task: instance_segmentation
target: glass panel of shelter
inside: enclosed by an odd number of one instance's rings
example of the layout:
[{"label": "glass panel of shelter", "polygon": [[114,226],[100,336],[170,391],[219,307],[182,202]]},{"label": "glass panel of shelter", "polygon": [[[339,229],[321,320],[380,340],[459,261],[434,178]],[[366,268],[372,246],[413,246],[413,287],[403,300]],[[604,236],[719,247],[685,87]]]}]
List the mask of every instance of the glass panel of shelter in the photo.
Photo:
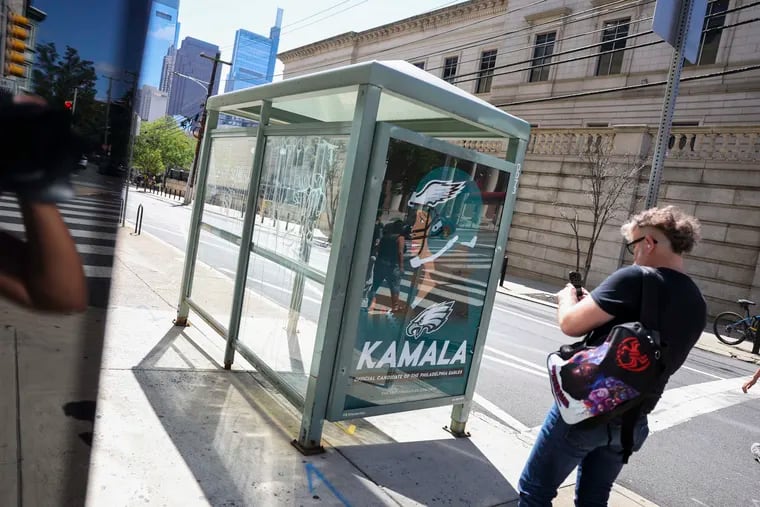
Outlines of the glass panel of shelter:
[{"label": "glass panel of shelter", "polygon": [[193,280],[191,299],[225,327],[229,322],[232,304],[234,281],[245,209],[256,141],[255,137],[214,137],[212,142],[208,165],[203,208],[200,224],[200,234]]},{"label": "glass panel of shelter", "polygon": [[312,359],[335,221],[346,159],[348,135],[306,135],[302,136],[267,136],[261,173],[253,234],[253,243],[246,283],[239,340],[304,397],[306,393],[306,382]]}]

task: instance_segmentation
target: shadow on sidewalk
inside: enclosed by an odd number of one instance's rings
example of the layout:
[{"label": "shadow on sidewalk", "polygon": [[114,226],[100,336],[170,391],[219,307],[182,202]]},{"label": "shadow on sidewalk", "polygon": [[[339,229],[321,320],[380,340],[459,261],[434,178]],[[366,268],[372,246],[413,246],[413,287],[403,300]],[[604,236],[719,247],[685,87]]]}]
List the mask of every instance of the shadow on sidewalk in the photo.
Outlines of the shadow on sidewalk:
[{"label": "shadow on sidewalk", "polygon": [[[372,485],[358,477],[354,468],[333,449],[319,456],[305,458],[290,445],[291,438],[298,433],[300,421],[276,395],[268,392],[253,372],[216,369],[195,370],[189,359],[184,359],[188,364],[188,370],[155,366],[168,349],[181,355],[180,347],[174,345],[177,340],[185,340],[213,364],[218,364],[182,328],[172,327],[145,358],[133,370],[133,374],[170,439],[194,477],[210,505],[270,505],[314,503],[322,495],[321,505],[342,504],[324,485],[312,494],[309,490],[306,464],[311,463],[328,483],[342,491],[350,489],[352,498],[376,498],[379,490],[369,491]],[[337,485],[350,479],[350,488]]]},{"label": "shadow on sidewalk", "polygon": [[[225,371],[184,328],[171,327],[132,372],[162,427],[146,427],[146,431],[159,437],[166,433],[210,505],[390,505],[411,500],[423,505],[446,503],[454,505],[495,505],[515,500],[517,494],[503,476],[468,439],[458,439],[397,443],[366,421],[356,421],[356,435],[347,434],[337,425],[325,423],[324,440],[336,445],[320,455],[305,457],[289,444],[300,428],[300,414],[257,373],[249,371]],[[189,368],[159,366],[163,355],[170,352],[179,355]],[[217,368],[198,369],[190,357],[197,352]]]},{"label": "shadow on sidewalk", "polygon": [[[516,500],[519,495],[504,477],[468,438],[443,440],[339,447],[338,451],[397,501],[404,504],[411,500],[422,505],[434,505],[438,504],[492,506]],[[430,424],[429,420],[422,423]]]}]

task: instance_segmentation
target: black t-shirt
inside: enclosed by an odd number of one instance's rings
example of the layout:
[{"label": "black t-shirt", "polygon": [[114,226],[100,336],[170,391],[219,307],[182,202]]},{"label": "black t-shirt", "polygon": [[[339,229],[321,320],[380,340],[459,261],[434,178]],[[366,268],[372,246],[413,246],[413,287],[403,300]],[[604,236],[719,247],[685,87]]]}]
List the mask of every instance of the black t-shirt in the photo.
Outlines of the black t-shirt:
[{"label": "black t-shirt", "polygon": [[[655,280],[658,287],[658,303],[659,311],[656,317],[662,343],[665,347],[666,371],[662,384],[658,387],[657,395],[663,392],[668,379],[683,363],[700,336],[706,324],[706,303],[699,289],[688,275],[668,268],[655,268],[661,277]],[[634,265],[620,269],[611,275],[591,292],[591,297],[602,310],[614,316],[611,321],[594,330],[589,338],[589,343],[596,345],[602,342],[613,326],[627,322],[639,321],[641,304],[644,272],[640,267]],[[645,408],[646,413],[655,407],[653,403]]]}]

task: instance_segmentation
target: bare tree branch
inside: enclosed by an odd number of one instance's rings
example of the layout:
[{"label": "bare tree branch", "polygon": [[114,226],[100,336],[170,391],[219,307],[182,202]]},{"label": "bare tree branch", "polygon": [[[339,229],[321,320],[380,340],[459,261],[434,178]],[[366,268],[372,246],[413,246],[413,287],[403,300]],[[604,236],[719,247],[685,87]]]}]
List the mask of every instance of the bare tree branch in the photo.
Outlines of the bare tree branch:
[{"label": "bare tree branch", "polygon": [[[581,189],[587,197],[589,203],[584,208],[589,210],[591,232],[584,239],[588,239],[583,271],[584,283],[589,271],[593,257],[594,249],[604,227],[612,220],[618,219],[622,213],[627,211],[627,203],[635,193],[639,175],[645,166],[644,160],[627,156],[622,160],[612,158],[611,154],[613,139],[600,136],[590,136],[580,157],[583,169],[581,177]],[[576,249],[576,269],[580,271],[581,239],[580,217],[578,211],[578,206],[572,206],[567,203],[554,203],[560,216],[568,223],[575,237]],[[572,215],[568,214],[568,210],[572,210]]]}]

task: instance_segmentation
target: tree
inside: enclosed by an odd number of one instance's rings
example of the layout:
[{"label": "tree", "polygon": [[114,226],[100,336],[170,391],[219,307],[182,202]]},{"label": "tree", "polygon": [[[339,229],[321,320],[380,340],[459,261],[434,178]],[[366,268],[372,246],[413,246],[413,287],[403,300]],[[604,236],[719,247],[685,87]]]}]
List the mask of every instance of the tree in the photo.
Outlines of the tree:
[{"label": "tree", "polygon": [[32,79],[34,92],[47,100],[49,104],[62,106],[66,100],[73,100],[76,88],[76,108],[73,120],[73,127],[89,140],[98,144],[102,139],[102,134],[104,125],[105,105],[95,100],[97,76],[93,61],[81,59],[77,50],[67,45],[63,55],[59,54],[55,43],[37,44],[36,50],[37,54],[35,65],[32,71]]},{"label": "tree", "polygon": [[133,165],[153,175],[162,173],[168,168],[187,168],[192,161],[194,153],[194,141],[188,137],[179,129],[171,118],[165,117],[149,123],[143,124],[140,129],[140,133],[135,142],[133,156]]},{"label": "tree", "polygon": [[[628,202],[635,191],[639,175],[645,166],[643,159],[629,156],[616,159],[611,156],[612,143],[605,143],[600,135],[595,138],[590,138],[585,150],[581,155],[581,190],[587,201],[585,206],[572,206],[560,203],[555,203],[561,217],[567,221],[574,235],[576,255],[576,270],[581,272],[585,283],[592,261],[596,244],[605,225],[612,220],[618,219],[629,212]],[[581,271],[581,239],[588,239],[583,267]],[[582,233],[581,228],[584,222],[591,227],[587,235]],[[581,221],[581,215],[585,215],[585,220]]]}]

